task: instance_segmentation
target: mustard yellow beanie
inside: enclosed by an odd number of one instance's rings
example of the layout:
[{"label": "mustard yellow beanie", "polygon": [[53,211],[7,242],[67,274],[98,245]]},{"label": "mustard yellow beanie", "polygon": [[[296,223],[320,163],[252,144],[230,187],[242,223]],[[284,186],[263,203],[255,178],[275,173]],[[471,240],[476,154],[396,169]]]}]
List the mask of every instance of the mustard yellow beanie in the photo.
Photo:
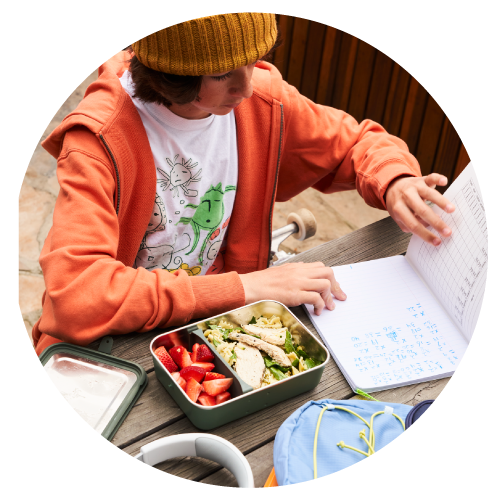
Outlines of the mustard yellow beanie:
[{"label": "mustard yellow beanie", "polygon": [[216,15],[192,20],[163,29],[132,44],[132,48],[139,61],[150,69],[170,74],[194,76],[223,73],[253,63],[265,55],[273,46],[277,38],[277,28],[274,14],[258,13],[240,13]]}]

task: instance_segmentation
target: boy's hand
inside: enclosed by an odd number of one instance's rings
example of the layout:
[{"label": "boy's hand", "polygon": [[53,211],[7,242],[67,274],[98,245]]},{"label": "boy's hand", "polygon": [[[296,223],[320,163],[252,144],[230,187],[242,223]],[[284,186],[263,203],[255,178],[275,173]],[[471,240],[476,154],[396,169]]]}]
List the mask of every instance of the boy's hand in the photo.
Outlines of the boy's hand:
[{"label": "boy's hand", "polygon": [[435,189],[436,185],[443,186],[447,185],[447,178],[442,175],[436,173],[423,177],[402,177],[394,179],[388,186],[385,197],[388,212],[404,232],[411,232],[420,236],[423,240],[435,246],[441,245],[441,239],[426,228],[431,225],[441,236],[446,237],[451,236],[451,230],[437,214],[426,204],[425,200],[431,201],[448,213],[454,212],[455,206]]},{"label": "boy's hand", "polygon": [[301,304],[310,304],[314,306],[314,314],[319,315],[325,307],[332,311],[335,307],[332,294],[339,300],[345,300],[346,296],[335,279],[333,270],[320,262],[306,263],[290,263],[251,273],[239,275],[244,288],[246,305],[261,300],[276,300],[288,306],[297,306]]}]

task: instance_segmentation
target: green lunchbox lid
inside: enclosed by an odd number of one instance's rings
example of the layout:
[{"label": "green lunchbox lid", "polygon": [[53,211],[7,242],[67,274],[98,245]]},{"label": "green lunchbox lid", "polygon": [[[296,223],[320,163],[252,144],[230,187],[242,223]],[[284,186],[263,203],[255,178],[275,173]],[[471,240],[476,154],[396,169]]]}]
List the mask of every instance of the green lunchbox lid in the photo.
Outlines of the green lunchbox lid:
[{"label": "green lunchbox lid", "polygon": [[114,340],[110,337],[104,337],[99,346],[98,351],[66,343],[60,343],[52,345],[45,349],[40,356],[40,360],[47,373],[65,399],[80,416],[106,439],[111,440],[135,403],[147,385],[148,379],[146,372],[140,365],[111,355],[111,348]]}]

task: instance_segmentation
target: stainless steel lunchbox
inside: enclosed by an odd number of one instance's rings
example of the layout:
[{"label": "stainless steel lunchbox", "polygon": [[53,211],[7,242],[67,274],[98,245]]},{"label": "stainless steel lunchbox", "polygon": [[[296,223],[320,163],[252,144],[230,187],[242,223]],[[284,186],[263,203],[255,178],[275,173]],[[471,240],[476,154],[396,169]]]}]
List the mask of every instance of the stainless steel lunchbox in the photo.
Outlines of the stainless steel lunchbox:
[{"label": "stainless steel lunchbox", "polygon": [[[242,307],[208,319],[200,323],[190,325],[156,336],[149,345],[153,360],[155,372],[158,379],[190,420],[198,429],[209,430],[273,405],[314,388],[319,382],[329,357],[329,352],[303,324],[298,320],[288,308],[279,302],[267,300]],[[235,327],[248,323],[253,316],[257,318],[261,316],[271,317],[273,315],[279,316],[283,324],[290,331],[296,345],[301,345],[308,354],[320,361],[320,365],[283,380],[255,390],[242,380],[223,358],[204,337],[203,330],[207,329],[209,324],[216,324],[223,319]],[[182,345],[190,351],[195,343],[207,345],[216,358],[212,362],[215,366],[214,371],[234,379],[230,390],[232,399],[218,405],[210,407],[200,405],[191,401],[154,354],[155,349],[164,345],[167,350],[174,346]]]}]

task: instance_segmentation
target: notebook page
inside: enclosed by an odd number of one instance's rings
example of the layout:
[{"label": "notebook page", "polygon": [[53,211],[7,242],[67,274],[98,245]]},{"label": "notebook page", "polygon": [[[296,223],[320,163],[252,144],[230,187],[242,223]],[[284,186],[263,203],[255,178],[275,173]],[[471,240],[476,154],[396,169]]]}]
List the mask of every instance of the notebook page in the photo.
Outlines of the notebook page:
[{"label": "notebook page", "polygon": [[438,207],[432,208],[443,219],[452,230],[452,235],[448,238],[442,238],[442,244],[437,248],[424,242],[421,238],[415,235],[411,238],[406,257],[440,301],[466,338],[470,340],[477,322],[485,290],[488,256],[488,238],[485,213],[477,178],[470,163],[445,193],[446,198],[453,202],[456,208],[452,214],[447,214]]},{"label": "notebook page", "polygon": [[333,267],[336,278],[347,295],[347,301],[335,301],[335,311],[324,310],[320,316],[314,316],[312,306],[305,307],[317,330],[338,362],[353,387],[365,390],[413,383],[418,380],[439,378],[451,373],[455,370],[467,347],[467,343],[454,324],[403,256],[397,256],[388,258],[337,267]]}]

